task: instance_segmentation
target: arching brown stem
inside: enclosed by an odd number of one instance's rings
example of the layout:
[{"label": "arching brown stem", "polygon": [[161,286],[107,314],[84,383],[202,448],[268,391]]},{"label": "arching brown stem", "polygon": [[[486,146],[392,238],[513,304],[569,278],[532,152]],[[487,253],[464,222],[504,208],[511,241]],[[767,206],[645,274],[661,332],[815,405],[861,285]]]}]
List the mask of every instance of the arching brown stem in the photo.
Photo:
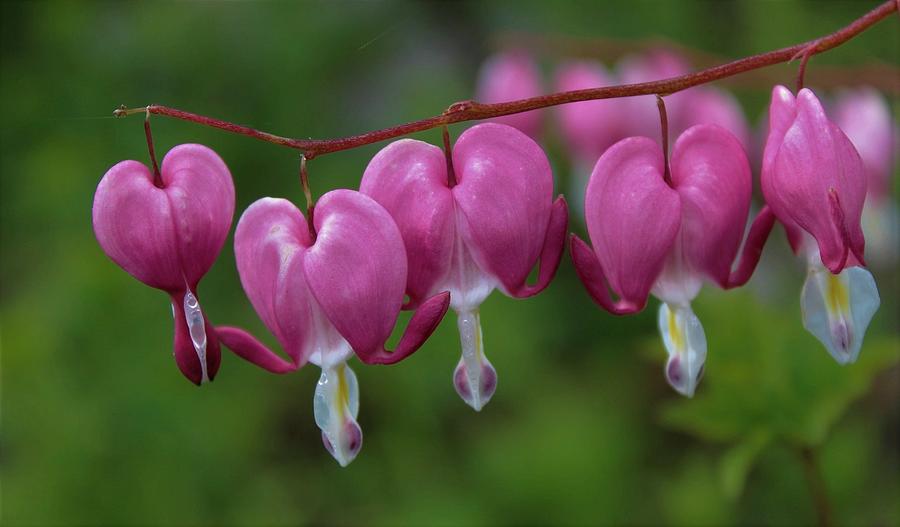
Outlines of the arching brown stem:
[{"label": "arching brown stem", "polygon": [[383,129],[348,137],[331,139],[297,139],[284,137],[228,122],[160,105],[150,105],[145,108],[120,108],[114,111],[114,116],[121,117],[145,111],[201,124],[299,150],[309,159],[326,154],[350,149],[455,123],[491,118],[580,101],[658,94],[666,95],[749,71],[792,60],[802,52],[810,57],[841,45],[898,10],[898,0],[889,0],[838,31],[817,39],[745,58],[685,75],[651,82],[603,87],[557,93],[502,103],[486,104],[470,100],[454,103],[440,115]]}]

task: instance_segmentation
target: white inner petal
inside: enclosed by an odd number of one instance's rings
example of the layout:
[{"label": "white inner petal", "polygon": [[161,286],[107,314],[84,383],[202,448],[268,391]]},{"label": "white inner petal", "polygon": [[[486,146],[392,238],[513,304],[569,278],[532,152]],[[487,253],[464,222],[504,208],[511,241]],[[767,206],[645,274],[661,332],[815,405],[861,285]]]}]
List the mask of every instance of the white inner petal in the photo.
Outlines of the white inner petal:
[{"label": "white inner petal", "polygon": [[818,339],[839,364],[849,364],[857,360],[868,324],[880,305],[880,299],[874,279],[866,269],[859,267],[848,267],[836,276],[819,263],[809,266],[807,277],[802,290],[801,302],[803,323],[804,327]]},{"label": "white inner petal", "polygon": [[457,212],[458,221],[454,230],[455,234],[451,259],[451,265],[446,276],[436,284],[435,292],[449,290],[451,295],[451,307],[458,312],[476,310],[496,286],[496,280],[481,269],[475,261],[471,252],[461,235],[461,227],[459,223],[466,220],[461,217],[461,213]]},{"label": "white inner petal", "polygon": [[477,309],[472,311],[462,311],[458,312],[457,324],[459,329],[462,352],[461,359],[454,373],[454,385],[461,398],[478,412],[490,400],[495,390],[497,377],[495,370],[484,354],[483,339],[480,321],[480,315]]},{"label": "white inner petal", "polygon": [[343,363],[350,358],[353,352],[350,345],[337,330],[313,298],[310,302],[311,316],[311,325],[308,337],[310,341],[308,345],[311,349],[309,361],[325,370]]},{"label": "white inner petal", "polygon": [[314,416],[316,424],[320,428],[329,451],[342,466],[346,466],[354,459],[360,448],[361,434],[356,420],[359,408],[359,390],[356,375],[346,363],[342,362],[332,367],[323,369],[314,393]]},{"label": "white inner petal", "polygon": [[693,271],[685,260],[683,254],[682,232],[680,229],[673,245],[668,255],[661,273],[657,278],[651,291],[653,295],[665,302],[672,304],[688,304],[698,295],[703,283],[702,275]]},{"label": "white inner petal", "polygon": [[185,294],[183,303],[185,317],[192,343],[201,365],[202,376],[201,377],[201,384],[209,382],[206,353],[207,339],[203,315],[197,299],[189,289]]},{"label": "white inner petal", "polygon": [[680,393],[689,397],[693,395],[702,375],[707,353],[707,342],[703,328],[699,320],[691,309],[689,304],[671,304],[664,302],[659,306],[658,325],[669,358],[666,364],[665,374],[670,385]]}]

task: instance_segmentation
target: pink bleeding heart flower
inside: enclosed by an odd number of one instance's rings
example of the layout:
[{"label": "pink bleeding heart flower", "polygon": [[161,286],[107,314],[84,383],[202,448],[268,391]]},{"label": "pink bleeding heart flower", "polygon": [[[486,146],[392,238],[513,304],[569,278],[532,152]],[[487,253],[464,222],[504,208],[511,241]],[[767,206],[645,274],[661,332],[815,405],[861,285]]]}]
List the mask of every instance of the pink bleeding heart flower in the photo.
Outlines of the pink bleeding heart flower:
[{"label": "pink bleeding heart flower", "polygon": [[362,433],[356,420],[358,412],[358,385],[355,374],[345,363],[354,353],[366,364],[394,364],[416,351],[432,333],[449,307],[449,292],[438,293],[421,303],[394,352],[384,348],[399,315],[407,279],[407,258],[401,235],[390,215],[374,200],[353,190],[335,190],[324,195],[317,203],[314,214],[315,240],[301,211],[286,199],[262,198],[250,206],[241,217],[235,233],[235,255],[242,284],[257,313],[291,359],[288,363],[246,332],[234,327],[219,327],[217,331],[223,343],[244,358],[272,372],[283,373],[299,368],[308,361],[321,367],[322,373],[314,397],[314,413],[326,448],[343,467],[350,463],[361,449]]},{"label": "pink bleeding heart flower", "polygon": [[[457,312],[462,349],[462,357],[454,373],[454,384],[460,396],[478,411],[489,401],[496,387],[496,372],[485,356],[478,308],[495,287],[510,297],[521,298],[537,294],[550,283],[558,266],[565,239],[567,208],[562,196],[553,202],[553,177],[546,155],[534,141],[514,127],[493,123],[485,123],[470,128],[459,137],[452,151],[451,165],[440,148],[416,140],[399,140],[385,147],[372,159],[363,176],[360,190],[383,205],[396,221],[406,246],[410,269],[406,289],[412,308],[436,291],[450,290],[452,308]],[[529,273],[538,261],[541,267],[535,285],[525,283]]]},{"label": "pink bleeding heart flower", "polygon": [[101,247],[112,260],[135,278],[149,286],[166,291],[170,296],[175,323],[174,354],[177,365],[188,379],[199,385],[214,378],[219,368],[220,354],[218,339],[200,307],[197,295],[197,284],[214,262],[228,234],[234,212],[234,187],[228,167],[213,150],[199,144],[184,144],[173,148],[164,158],[158,179],[144,164],[134,161],[123,161],[112,167],[102,178],[95,195],[92,212],[94,232]]},{"label": "pink bleeding heart flower", "polygon": [[[740,246],[749,210],[752,184],[748,160],[739,142],[731,133],[716,125],[698,125],[684,132],[675,143],[670,164],[671,182],[665,180],[666,168],[662,150],[656,141],[643,137],[627,138],[615,144],[599,158],[588,184],[585,200],[586,223],[593,248],[572,234],[570,251],[577,273],[595,302],[613,314],[631,314],[643,309],[651,292],[660,299],[659,326],[669,357],[665,372],[669,383],[682,394],[692,396],[701,375],[706,354],[706,340],[701,324],[689,306],[706,279],[724,288],[739,286],[748,280],[759,258],[761,248],[774,223],[772,213],[765,209],[753,224],[739,267],[734,271],[730,269]],[[610,287],[619,298],[613,301],[606,287]]]},{"label": "pink bleeding heart flower", "polygon": [[[621,101],[610,99],[578,102],[559,106],[557,112],[561,135],[573,161],[574,173],[570,195],[577,198],[573,201],[579,206],[583,201],[583,192],[592,167],[601,154],[610,146],[623,137],[627,117],[623,115]],[[614,79],[599,62],[581,61],[565,63],[556,73],[556,88],[558,92],[572,91],[607,86],[615,84]]]},{"label": "pink bleeding heart flower", "polygon": [[864,163],[867,175],[867,194],[862,216],[862,226],[866,239],[866,247],[870,260],[886,268],[895,265],[900,254],[900,215],[891,193],[891,184],[899,135],[893,121],[890,108],[885,98],[876,89],[864,87],[842,91],[838,96],[834,107],[835,122],[853,143]]},{"label": "pink bleeding heart flower", "polygon": [[[540,74],[537,66],[528,54],[520,49],[496,54],[487,59],[479,71],[476,94],[476,99],[483,103],[499,103],[539,96],[543,92]],[[540,133],[542,113],[538,110],[492,118],[493,122],[505,124],[516,128],[533,138],[537,138]]]},{"label": "pink bleeding heart flower", "polygon": [[764,153],[761,177],[762,190],[767,202],[778,219],[785,226],[794,251],[806,255],[808,272],[802,295],[804,326],[824,344],[831,355],[841,364],[853,362],[858,356],[865,331],[880,302],[874,279],[862,266],[865,241],[861,225],[861,216],[866,194],[866,173],[862,160],[850,140],[827,116],[817,97],[808,89],[801,89],[796,97],[784,86],[776,86],[773,91],[769,112],[769,131]]}]

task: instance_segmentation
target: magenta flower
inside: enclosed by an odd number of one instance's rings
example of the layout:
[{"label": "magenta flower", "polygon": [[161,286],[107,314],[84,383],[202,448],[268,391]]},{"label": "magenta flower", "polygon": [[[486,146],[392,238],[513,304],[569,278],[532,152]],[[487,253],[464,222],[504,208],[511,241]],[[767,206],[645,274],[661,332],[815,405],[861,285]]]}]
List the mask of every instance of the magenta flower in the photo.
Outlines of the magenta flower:
[{"label": "magenta flower", "polygon": [[247,333],[235,327],[217,328],[222,342],[240,356],[268,370],[283,373],[301,367],[309,360],[323,371],[314,395],[314,413],[326,448],[343,467],[353,460],[361,448],[362,432],[356,421],[358,413],[358,383],[346,362],[354,353],[366,364],[394,364],[416,351],[432,333],[449,307],[448,292],[439,293],[422,302],[393,353],[384,347],[396,322],[402,304],[407,278],[407,259],[401,235],[389,214],[375,201],[353,190],[335,190],[324,195],[315,206],[314,223],[317,234],[313,239],[303,214],[286,199],[260,198],[243,213],[235,233],[235,254],[242,285],[258,314],[292,360],[286,362]]},{"label": "magenta flower", "polygon": [[804,254],[808,264],[808,273],[802,295],[804,326],[824,344],[832,356],[841,364],[854,362],[858,356],[866,328],[880,302],[873,276],[862,267],[865,241],[860,222],[866,194],[866,177],[864,165],[852,143],[836,125],[830,121],[816,96],[808,89],[801,89],[796,98],[786,87],[776,86],[773,91],[769,113],[769,132],[763,157],[761,184],[766,201],[787,231],[795,252]]},{"label": "magenta flower", "polygon": [[[421,141],[399,140],[385,147],[371,161],[362,178],[360,190],[383,205],[394,218],[406,245],[410,271],[406,287],[410,300],[407,307],[415,307],[426,297],[442,290],[450,290],[452,307],[457,313],[463,355],[454,373],[454,384],[460,396],[477,411],[490,400],[496,386],[496,372],[484,354],[478,307],[496,287],[510,297],[521,298],[537,294],[550,283],[558,266],[564,244],[567,221],[567,206],[561,195],[554,203],[552,173],[546,155],[535,142],[515,128],[495,123],[485,123],[470,128],[459,137],[453,149],[451,166],[441,149]],[[538,282],[531,286],[526,282],[529,272],[540,261]]]},{"label": "magenta flower", "polygon": [[[643,309],[651,292],[660,299],[659,326],[669,357],[665,372],[669,383],[682,394],[691,397],[701,376],[706,355],[706,339],[701,324],[689,306],[706,279],[724,288],[740,285],[748,280],[758,260],[761,247],[775,220],[766,208],[752,227],[739,268],[732,273],[731,267],[740,246],[749,210],[751,193],[751,174],[747,158],[737,139],[723,128],[713,125],[698,125],[684,132],[675,143],[670,164],[671,183],[667,183],[665,161],[659,143],[644,137],[627,138],[615,144],[600,157],[591,176],[585,196],[586,223],[593,249],[573,234],[570,249],[577,273],[595,302],[613,314],[631,314]],[[610,296],[607,286],[620,298],[614,301]]]},{"label": "magenta flower", "polygon": [[[476,99],[483,103],[497,103],[534,97],[542,94],[541,77],[537,66],[527,53],[519,50],[495,54],[484,63],[479,71],[476,94]],[[511,126],[516,128],[533,138],[537,138],[540,133],[542,112],[537,110],[493,118],[491,121]]]},{"label": "magenta flower", "polygon": [[188,379],[199,385],[215,378],[220,362],[219,341],[200,307],[197,294],[198,283],[214,262],[228,234],[234,210],[234,189],[230,172],[219,156],[209,148],[196,144],[184,144],[174,148],[165,156],[158,179],[144,164],[134,161],[124,161],[115,165],[105,174],[97,188],[93,205],[93,224],[96,237],[104,252],[117,264],[134,277],[147,285],[167,292],[170,296],[175,323],[174,354],[177,365]]}]

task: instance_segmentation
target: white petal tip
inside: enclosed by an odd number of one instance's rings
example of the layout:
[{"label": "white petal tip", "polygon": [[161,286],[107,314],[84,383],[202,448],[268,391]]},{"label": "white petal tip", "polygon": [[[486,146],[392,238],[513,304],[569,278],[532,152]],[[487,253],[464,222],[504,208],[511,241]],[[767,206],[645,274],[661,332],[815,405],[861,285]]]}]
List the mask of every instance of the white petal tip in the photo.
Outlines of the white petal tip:
[{"label": "white petal tip", "polygon": [[497,382],[497,372],[485,357],[475,372],[471,372],[467,369],[464,359],[460,360],[454,372],[453,380],[456,391],[462,400],[476,411],[480,411],[491,399],[496,390]]},{"label": "white petal tip", "polygon": [[660,307],[658,322],[660,332],[669,357],[665,367],[665,375],[668,382],[677,392],[689,398],[692,398],[703,375],[707,350],[705,334],[699,320],[691,310],[689,305],[680,304],[672,306],[664,302]]},{"label": "white petal tip", "polygon": [[856,362],[860,353],[865,333],[870,321],[880,304],[880,299],[874,279],[866,269],[859,267],[850,267],[835,275],[821,266],[812,266],[809,270],[801,295],[803,327],[819,340],[838,364],[847,365]]}]

